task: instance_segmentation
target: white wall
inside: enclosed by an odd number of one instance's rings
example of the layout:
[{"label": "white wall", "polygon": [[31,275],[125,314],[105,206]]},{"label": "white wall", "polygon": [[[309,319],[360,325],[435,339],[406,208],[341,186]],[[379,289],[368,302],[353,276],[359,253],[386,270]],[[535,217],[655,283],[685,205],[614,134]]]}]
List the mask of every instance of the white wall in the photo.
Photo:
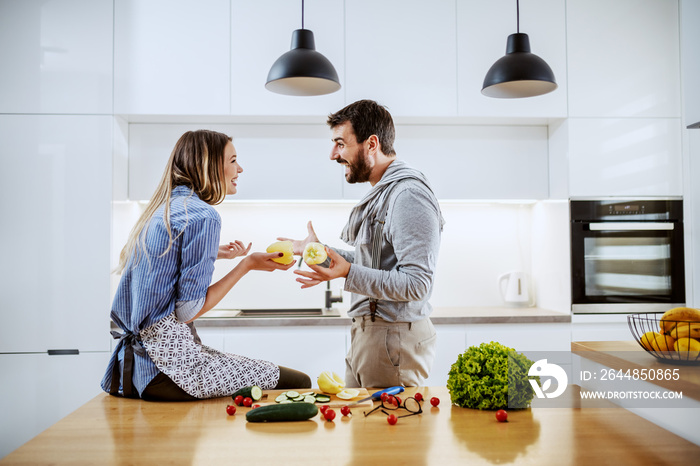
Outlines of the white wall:
[{"label": "white wall", "polygon": [[[503,304],[496,279],[505,272],[520,270],[532,275],[533,287],[549,309],[568,312],[568,206],[567,202],[514,203],[442,201],[441,208],[446,222],[442,238],[434,291],[431,303],[439,307],[472,306],[498,306]],[[262,251],[278,237],[302,238],[306,236],[306,222],[312,220],[320,240],[334,247],[349,248],[338,238],[354,202],[300,202],[272,203],[245,201],[237,202],[233,199],[216,207],[222,218],[222,242],[237,240],[253,243],[252,251]],[[253,272],[244,277],[222,301],[218,308],[320,307],[324,304],[323,287],[301,290],[290,272],[284,273]],[[130,230],[141,210],[136,202],[117,202],[114,207],[114,222],[112,260],[114,264]],[[221,278],[234,264],[228,261],[217,261],[214,279]],[[341,309],[349,305],[349,294],[345,294]],[[342,288],[342,283],[333,283],[334,292]],[[113,275],[113,291],[119,279]],[[533,265],[533,251],[538,252]]]}]

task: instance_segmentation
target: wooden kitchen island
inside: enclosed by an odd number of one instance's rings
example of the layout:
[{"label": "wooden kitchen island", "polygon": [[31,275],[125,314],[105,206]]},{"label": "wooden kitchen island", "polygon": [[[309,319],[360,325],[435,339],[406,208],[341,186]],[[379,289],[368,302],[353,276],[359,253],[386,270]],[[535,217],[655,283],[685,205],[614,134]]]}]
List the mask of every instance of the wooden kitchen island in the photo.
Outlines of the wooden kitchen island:
[{"label": "wooden kitchen island", "polygon": [[[1,460],[1,465],[18,464],[204,464],[307,465],[440,464],[501,464],[506,463],[548,465],[603,464],[697,464],[700,453],[699,447],[625,410],[604,402],[583,406],[577,396],[572,396],[570,408],[534,408],[523,410],[510,410],[508,423],[497,423],[493,411],[481,411],[451,406],[447,389],[442,387],[418,388],[426,398],[438,396],[442,404],[434,409],[425,401],[423,414],[400,419],[393,427],[379,411],[365,418],[362,413],[368,408],[354,408],[352,417],[344,417],[338,412],[334,422],[322,421],[319,416],[305,422],[257,424],[245,422],[246,408],[239,407],[235,416],[228,416],[224,408],[232,401],[228,397],[195,402],[165,403],[115,398],[101,394]],[[407,389],[411,395],[417,389]]]}]

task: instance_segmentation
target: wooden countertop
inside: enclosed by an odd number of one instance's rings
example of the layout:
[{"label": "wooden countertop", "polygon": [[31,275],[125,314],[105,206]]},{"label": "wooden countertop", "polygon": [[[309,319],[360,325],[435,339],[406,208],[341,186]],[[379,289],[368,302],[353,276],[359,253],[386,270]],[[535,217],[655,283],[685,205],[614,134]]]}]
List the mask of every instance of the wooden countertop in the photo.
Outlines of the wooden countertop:
[{"label": "wooden countertop", "polygon": [[658,370],[678,369],[679,380],[660,380],[654,379],[645,381],[669,390],[682,391],[684,397],[700,400],[700,365],[673,364],[662,361],[645,351],[636,341],[594,341],[590,342],[572,342],[571,346],[572,352],[610,368],[624,372],[637,369]]},{"label": "wooden countertop", "polygon": [[[246,408],[239,408],[236,416],[228,416],[224,409],[231,401],[229,397],[193,402],[165,403],[117,398],[101,394],[1,460],[0,464],[250,464],[357,465],[380,464],[484,464],[505,463],[528,464],[694,464],[700,456],[699,447],[623,409],[598,401],[596,407],[581,407],[581,400],[572,394],[571,408],[536,408],[510,411],[508,423],[496,422],[493,411],[465,409],[450,405],[447,389],[443,387],[418,388],[428,399],[434,395],[442,399],[439,408],[431,408],[426,402],[423,414],[400,419],[394,427],[378,412],[366,418],[357,407],[349,419],[338,414],[334,422],[321,421],[318,416],[305,422],[256,424],[245,422]],[[409,395],[417,389],[407,389]]]},{"label": "wooden countertop", "polygon": [[[533,307],[528,308],[487,306],[473,306],[471,307],[435,307],[430,317],[432,322],[437,325],[452,324],[480,324],[503,323],[571,323],[571,314]],[[218,327],[283,326],[348,326],[352,323],[345,310],[340,312],[340,317],[286,317],[264,318],[209,318],[205,317],[199,318],[196,322],[196,327]]]}]

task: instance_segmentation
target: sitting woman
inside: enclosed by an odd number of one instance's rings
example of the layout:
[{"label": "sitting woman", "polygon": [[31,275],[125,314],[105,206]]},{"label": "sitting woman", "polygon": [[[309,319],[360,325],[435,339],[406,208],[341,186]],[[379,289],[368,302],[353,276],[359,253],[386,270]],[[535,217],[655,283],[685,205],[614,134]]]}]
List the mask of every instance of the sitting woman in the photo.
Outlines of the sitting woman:
[{"label": "sitting woman", "polygon": [[[179,139],[171,155],[162,179],[147,208],[136,223],[122,252],[117,270],[122,275],[112,306],[111,319],[124,333],[111,332],[119,340],[102,381],[102,389],[113,395],[149,400],[180,401],[227,396],[244,386],[259,385],[262,389],[283,388],[311,388],[311,381],[307,374],[266,361],[218,351],[201,344],[192,322],[215,306],[246,273],[255,270],[264,271],[287,270],[294,264],[282,265],[272,261],[282,253],[248,253],[250,249],[238,241],[219,247],[221,221],[218,212],[212,207],[237,191],[236,181],[242,170],[230,137],[213,131],[200,130],[186,133]],[[237,265],[216,283],[211,284],[215,259],[244,256]]]}]

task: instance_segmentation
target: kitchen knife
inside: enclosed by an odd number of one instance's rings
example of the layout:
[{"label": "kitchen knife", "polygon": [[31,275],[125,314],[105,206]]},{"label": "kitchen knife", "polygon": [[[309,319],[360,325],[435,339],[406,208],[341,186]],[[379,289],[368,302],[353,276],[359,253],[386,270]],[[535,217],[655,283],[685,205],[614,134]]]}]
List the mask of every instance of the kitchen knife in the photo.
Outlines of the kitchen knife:
[{"label": "kitchen knife", "polygon": [[386,393],[389,395],[393,395],[404,391],[404,387],[400,386],[394,386],[376,392],[371,395],[370,396],[360,400],[352,403],[347,406],[350,407],[357,405],[371,399],[375,400],[380,399],[382,394]]}]

